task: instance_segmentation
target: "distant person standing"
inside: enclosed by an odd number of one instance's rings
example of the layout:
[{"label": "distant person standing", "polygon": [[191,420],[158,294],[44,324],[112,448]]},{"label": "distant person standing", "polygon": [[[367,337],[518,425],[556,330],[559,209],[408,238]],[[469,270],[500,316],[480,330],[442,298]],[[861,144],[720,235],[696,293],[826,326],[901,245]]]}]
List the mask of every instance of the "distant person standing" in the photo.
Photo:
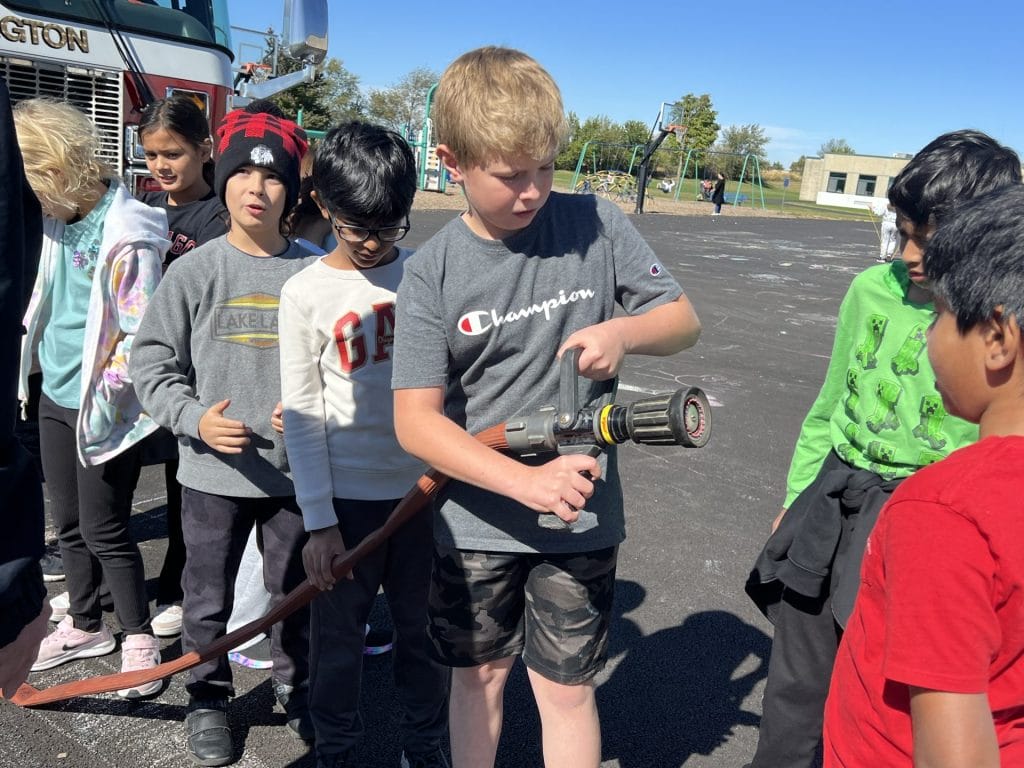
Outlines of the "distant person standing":
[{"label": "distant person standing", "polygon": [[899,234],[896,222],[897,213],[892,204],[888,204],[882,212],[882,217],[880,233],[880,247],[879,254],[876,260],[880,263],[891,262],[895,254],[899,238]]},{"label": "distant person standing", "polygon": [[721,214],[721,208],[725,201],[725,177],[720,171],[716,175],[716,180],[711,200],[714,204],[715,208],[712,215],[717,216]]}]

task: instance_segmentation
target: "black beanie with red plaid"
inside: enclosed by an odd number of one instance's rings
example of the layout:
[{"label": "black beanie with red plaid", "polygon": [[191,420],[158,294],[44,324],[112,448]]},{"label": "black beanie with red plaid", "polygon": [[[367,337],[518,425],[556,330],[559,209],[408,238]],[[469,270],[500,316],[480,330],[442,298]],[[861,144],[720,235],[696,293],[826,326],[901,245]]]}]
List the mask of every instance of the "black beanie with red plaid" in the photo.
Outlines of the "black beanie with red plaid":
[{"label": "black beanie with red plaid", "polygon": [[290,211],[298,199],[300,183],[300,163],[308,148],[305,131],[291,120],[265,112],[253,112],[238,108],[227,115],[218,129],[218,156],[215,167],[214,190],[224,205],[227,180],[243,166],[254,166],[271,170],[280,178],[286,189],[286,211]]}]

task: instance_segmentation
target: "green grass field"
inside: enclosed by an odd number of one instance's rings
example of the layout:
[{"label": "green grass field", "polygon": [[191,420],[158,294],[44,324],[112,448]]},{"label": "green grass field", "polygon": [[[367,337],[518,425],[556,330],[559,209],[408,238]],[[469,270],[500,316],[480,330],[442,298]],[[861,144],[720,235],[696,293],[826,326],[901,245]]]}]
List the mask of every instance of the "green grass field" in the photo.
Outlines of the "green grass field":
[{"label": "green grass field", "polygon": [[[765,182],[763,186],[764,206],[766,210],[777,211],[793,217],[827,218],[860,221],[870,221],[874,218],[868,210],[818,205],[813,202],[799,201],[800,181],[792,178],[789,188],[783,188],[782,182]],[[745,179],[740,192],[748,198],[742,205],[761,208],[761,193]],[[556,170],[554,177],[554,189],[570,192],[573,172],[566,170]],[[699,184],[692,179],[685,179],[679,200],[694,200],[698,198]],[[670,195],[662,192],[652,183],[648,188],[648,200],[653,200],[656,205],[659,199],[674,199],[674,193]],[[726,181],[726,193],[735,194],[737,186],[736,181]]]}]

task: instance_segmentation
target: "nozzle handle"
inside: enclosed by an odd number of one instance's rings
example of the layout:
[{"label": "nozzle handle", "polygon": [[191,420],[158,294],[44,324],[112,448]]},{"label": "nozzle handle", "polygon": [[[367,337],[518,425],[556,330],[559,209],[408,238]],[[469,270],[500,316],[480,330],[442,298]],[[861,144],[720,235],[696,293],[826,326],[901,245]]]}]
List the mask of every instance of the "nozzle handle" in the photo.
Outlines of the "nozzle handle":
[{"label": "nozzle handle", "polygon": [[579,360],[582,350],[578,346],[567,349],[563,354],[560,363],[559,398],[557,418],[559,427],[567,428],[575,422],[579,409],[578,386],[578,370]]}]

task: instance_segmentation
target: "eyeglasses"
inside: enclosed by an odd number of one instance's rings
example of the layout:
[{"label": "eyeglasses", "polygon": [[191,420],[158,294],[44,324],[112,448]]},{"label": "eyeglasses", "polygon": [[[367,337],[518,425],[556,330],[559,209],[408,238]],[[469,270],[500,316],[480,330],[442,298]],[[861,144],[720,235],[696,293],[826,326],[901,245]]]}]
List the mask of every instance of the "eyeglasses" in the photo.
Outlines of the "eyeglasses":
[{"label": "eyeglasses", "polygon": [[370,228],[353,225],[342,221],[337,221],[331,214],[331,224],[341,239],[351,243],[362,243],[372,237],[380,242],[395,242],[404,238],[410,229],[408,216],[404,225],[375,228]]}]

